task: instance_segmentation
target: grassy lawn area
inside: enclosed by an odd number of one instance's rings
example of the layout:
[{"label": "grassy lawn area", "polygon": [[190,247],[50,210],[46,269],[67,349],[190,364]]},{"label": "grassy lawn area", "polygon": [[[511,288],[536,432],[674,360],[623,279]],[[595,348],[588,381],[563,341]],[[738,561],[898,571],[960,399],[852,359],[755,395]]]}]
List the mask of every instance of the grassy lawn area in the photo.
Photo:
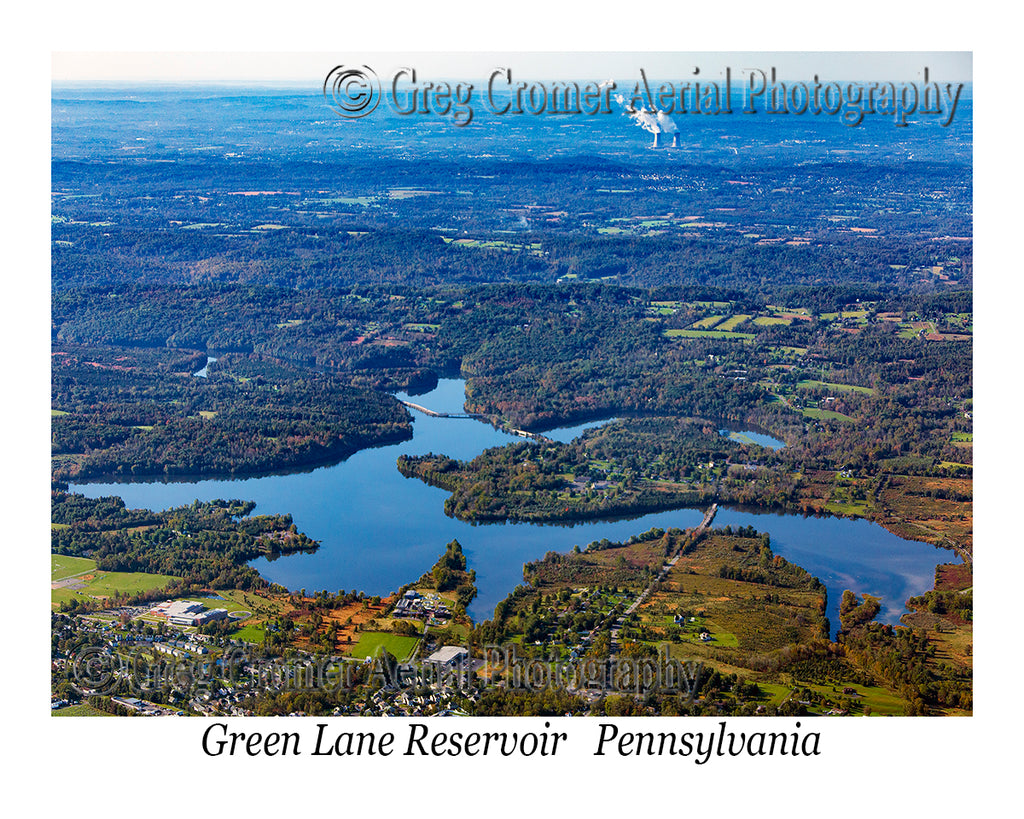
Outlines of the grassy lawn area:
[{"label": "grassy lawn area", "polygon": [[483,249],[491,249],[515,251],[527,251],[538,256],[541,253],[539,243],[532,243],[526,244],[509,242],[501,240],[485,240],[469,238],[461,238],[455,239],[448,237],[442,237],[446,243],[452,243],[461,247]]},{"label": "grassy lawn area", "polygon": [[314,200],[321,204],[339,204],[367,206],[373,203],[377,197],[367,196],[361,197],[339,197],[327,199],[322,199]]},{"label": "grassy lawn area", "polygon": [[357,643],[350,650],[350,655],[356,658],[362,659],[375,656],[381,648],[385,649],[400,661],[407,660],[419,642],[419,638],[384,632],[362,632]]},{"label": "grassy lawn area", "polygon": [[446,627],[454,636],[463,641],[468,639],[470,628],[468,625],[457,623],[451,623]]},{"label": "grassy lawn area", "polygon": [[934,322],[929,321],[925,322],[919,321],[907,322],[898,324],[900,338],[911,339],[916,338],[922,331],[926,333],[936,333],[936,328]]},{"label": "grassy lawn area", "polygon": [[395,199],[406,199],[421,196],[440,195],[441,191],[430,190],[414,188],[393,188],[388,191],[389,197]]},{"label": "grassy lawn area", "polygon": [[198,600],[211,608],[222,608],[230,612],[250,612],[255,614],[258,609],[268,609],[271,614],[278,614],[284,606],[250,592],[234,589],[229,590],[214,590],[214,596],[192,595],[182,599]]},{"label": "grassy lawn area", "polygon": [[792,692],[792,687],[787,685],[757,681],[757,685],[766,694],[765,703],[779,705]]},{"label": "grassy lawn area", "polygon": [[669,329],[665,331],[665,336],[670,337],[701,338],[726,339],[736,339],[751,340],[755,338],[755,334],[714,330]]},{"label": "grassy lawn area", "polygon": [[831,500],[826,504],[825,509],[829,513],[842,516],[862,517],[866,517],[872,507],[867,500],[848,500],[838,499],[836,500]]},{"label": "grassy lawn area", "polygon": [[[853,700],[852,709],[853,713],[863,712],[864,707],[870,707],[873,715],[903,715],[906,701],[884,688],[876,686],[868,686],[845,683],[836,686],[797,682],[801,688],[806,688],[816,693],[834,699],[843,695],[839,693],[845,686],[854,689],[860,696]],[[833,690],[834,686],[838,691]]]},{"label": "grassy lawn area", "polygon": [[230,634],[231,638],[251,643],[260,644],[264,641],[265,631],[262,625],[248,624]]},{"label": "grassy lawn area", "polygon": [[[52,555],[52,583],[65,578],[73,580],[65,586],[51,589],[51,608],[57,608],[63,603],[73,599],[106,598],[117,592],[131,594],[160,588],[179,578],[165,575],[134,572],[105,572],[96,570],[94,561],[80,558],[70,558],[60,555]],[[81,570],[85,572],[80,579],[73,579]],[[57,572],[64,572],[58,578]]]},{"label": "grassy lawn area", "polygon": [[848,311],[824,313],[820,314],[819,318],[823,321],[834,321],[840,318],[847,319],[854,319],[865,324],[868,314],[868,310],[846,310]]},{"label": "grassy lawn area", "polygon": [[835,420],[853,422],[853,418],[845,414],[833,411],[814,408],[805,408],[800,411],[804,416],[820,420]]},{"label": "grassy lawn area", "polygon": [[[972,465],[960,462],[948,461],[940,461],[939,466],[942,467],[960,467],[968,469],[972,469]],[[965,444],[958,444],[958,446],[968,446]]]},{"label": "grassy lawn area", "polygon": [[698,642],[712,647],[739,648],[739,640],[735,634],[723,630],[716,624],[711,621],[707,621],[707,627],[711,634],[711,640],[704,642],[699,639],[699,634],[695,631],[686,633],[683,639],[693,642]]},{"label": "grassy lawn area", "polygon": [[737,327],[750,319],[752,316],[748,314],[737,314],[732,316],[720,325],[718,329],[722,331],[733,331]]},{"label": "grassy lawn area", "polygon": [[83,704],[72,705],[52,711],[50,716],[61,717],[112,717],[113,715],[95,708],[88,704],[82,703]]},{"label": "grassy lawn area", "polygon": [[788,698],[799,699],[798,690],[804,688],[833,699],[842,696],[839,692],[846,687],[854,689],[859,696],[853,699],[853,713],[862,713],[865,706],[870,707],[872,715],[882,716],[889,715],[900,715],[904,714],[905,701],[885,688],[877,686],[867,686],[848,683],[836,686],[840,691],[833,691],[833,686],[808,683],[797,680],[795,686],[783,684],[765,682],[758,680],[757,685],[766,695],[765,703],[778,705]]},{"label": "grassy lawn area", "polygon": [[87,558],[51,554],[51,581],[59,580],[96,569],[96,564],[94,560]]},{"label": "grassy lawn area", "polygon": [[862,696],[861,702],[862,706],[870,706],[873,715],[900,715],[904,714],[905,701],[885,688],[877,686],[868,686],[852,685]]},{"label": "grassy lawn area", "polygon": [[870,395],[874,395],[874,388],[820,381],[818,380],[806,379],[798,382],[797,387],[807,389],[827,389],[839,392],[857,392]]}]

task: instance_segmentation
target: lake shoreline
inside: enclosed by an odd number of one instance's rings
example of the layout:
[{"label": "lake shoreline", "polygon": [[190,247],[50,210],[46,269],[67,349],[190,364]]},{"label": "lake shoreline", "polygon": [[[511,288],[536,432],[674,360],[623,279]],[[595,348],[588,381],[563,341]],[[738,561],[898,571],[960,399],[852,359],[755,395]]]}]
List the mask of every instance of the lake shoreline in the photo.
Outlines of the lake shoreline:
[{"label": "lake shoreline", "polygon": [[[542,523],[512,522],[466,523],[443,514],[446,491],[401,476],[395,464],[398,456],[444,452],[457,459],[471,459],[485,449],[523,440],[483,423],[418,415],[411,440],[358,451],[345,460],[315,469],[256,477],[248,475],[215,480],[125,480],[115,483],[72,483],[69,489],[93,497],[119,495],[130,508],[173,508],[200,499],[244,497],[257,503],[253,514],[290,514],[299,530],[322,545],[314,552],[271,561],[260,557],[248,563],[267,580],[287,588],[360,589],[371,594],[387,594],[428,570],[445,544],[458,539],[477,574],[478,598],[468,607],[475,622],[491,618],[495,606],[523,581],[523,566],[550,551],[565,553],[599,540],[622,541],[651,527],[688,529],[698,524],[707,499],[654,512],[600,519]],[[932,589],[937,559],[932,547],[896,535],[874,523],[829,514],[801,516],[758,507],[755,514],[723,506],[715,526],[752,526],[770,534],[775,551],[820,578],[829,590],[829,601],[838,601],[844,589],[881,595],[887,603],[882,618],[896,624],[909,598]],[[454,379],[442,381],[437,389],[416,403],[441,412],[462,409],[465,382]]]}]

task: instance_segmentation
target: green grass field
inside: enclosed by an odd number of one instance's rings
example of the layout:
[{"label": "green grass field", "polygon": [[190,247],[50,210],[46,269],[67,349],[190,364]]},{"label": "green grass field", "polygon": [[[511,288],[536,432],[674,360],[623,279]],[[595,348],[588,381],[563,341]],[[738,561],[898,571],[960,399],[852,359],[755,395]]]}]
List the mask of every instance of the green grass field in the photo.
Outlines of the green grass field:
[{"label": "green grass field", "polygon": [[900,338],[909,339],[915,338],[923,331],[926,333],[936,333],[936,328],[935,323],[930,321],[926,322],[916,321],[911,322],[905,322],[898,324]]},{"label": "green grass field", "polygon": [[105,572],[96,570],[94,561],[81,558],[71,558],[61,555],[51,555],[51,583],[85,572],[80,588],[69,586],[61,588],[51,589],[51,606],[55,608],[75,598],[81,599],[104,598],[112,596],[115,592],[131,594],[160,588],[179,578],[165,575],[131,572]]},{"label": "green grass field", "polygon": [[836,500],[831,500],[825,505],[825,510],[831,514],[855,517],[866,517],[871,508],[871,504],[866,500],[854,500],[838,499]]},{"label": "green grass field", "polygon": [[757,681],[757,685],[766,695],[766,702],[777,705],[784,701],[792,691],[792,687],[787,685]]},{"label": "green grass field", "polygon": [[95,708],[88,704],[82,703],[83,704],[72,705],[52,711],[50,716],[61,717],[110,717],[114,715]]},{"label": "green grass field", "polygon": [[[711,639],[706,645],[728,648],[739,648],[739,640],[736,634],[724,630],[717,624],[711,620],[705,620],[707,627],[711,633]],[[700,642],[698,634],[688,634],[685,639]]]},{"label": "green grass field", "polygon": [[538,256],[542,253],[540,243],[532,243],[526,244],[509,242],[501,240],[485,240],[469,238],[461,238],[455,239],[448,237],[442,237],[446,243],[452,243],[460,247],[512,251],[527,251]]},{"label": "green grass field", "polygon": [[[860,696],[853,701],[853,713],[862,713],[865,706],[870,706],[872,715],[903,715],[906,701],[884,688],[873,686],[868,686],[845,683],[841,687],[849,687],[855,689]],[[834,686],[800,682],[799,685],[826,697],[835,698],[840,695],[833,690]]]},{"label": "green grass field", "polygon": [[862,696],[860,703],[862,707],[870,706],[872,714],[881,716],[890,715],[903,715],[906,701],[887,689],[877,686],[852,685]]},{"label": "green grass field", "polygon": [[737,314],[731,316],[718,327],[719,330],[724,331],[734,331],[736,327],[737,327],[750,319],[752,315],[746,314]]},{"label": "green grass field", "polygon": [[874,388],[808,379],[799,381],[796,387],[806,389],[826,389],[841,392],[856,392],[864,394],[873,395],[875,392]]},{"label": "green grass field", "polygon": [[[941,467],[960,467],[968,469],[972,469],[972,465],[960,462],[948,461],[940,461],[938,465]],[[958,446],[968,446],[965,444],[958,444]]]},{"label": "green grass field", "polygon": [[406,661],[419,642],[419,638],[383,632],[362,632],[358,641],[350,651],[350,655],[356,658],[362,659],[375,656],[382,647],[400,661]]},{"label": "green grass field", "polygon": [[804,416],[820,420],[835,420],[847,422],[853,422],[853,418],[845,414],[833,411],[814,408],[805,408],[800,411]]},{"label": "green grass field", "polygon": [[746,333],[710,330],[671,329],[665,331],[665,336],[670,337],[701,338],[753,340],[756,336],[750,333]]},{"label": "green grass field", "polygon": [[393,188],[388,191],[389,197],[393,199],[405,199],[420,196],[441,195],[441,191],[416,188]]},{"label": "green grass field", "polygon": [[855,310],[848,311],[825,313],[820,314],[819,318],[823,321],[833,321],[840,318],[847,319],[856,319],[860,323],[866,323],[868,312],[867,310]]},{"label": "green grass field", "polygon": [[229,612],[242,611],[255,612],[259,609],[264,608],[268,609],[275,615],[287,608],[287,606],[267,599],[253,593],[240,590],[232,589],[228,590],[215,590],[216,595],[222,599],[207,598],[209,606],[217,608],[226,608]]},{"label": "green grass field", "polygon": [[366,196],[361,197],[338,197],[330,199],[323,199],[315,200],[322,204],[339,204],[367,206],[375,202],[378,197]]},{"label": "green grass field", "polygon": [[51,581],[60,580],[75,575],[96,570],[96,564],[94,560],[87,558],[51,554]]},{"label": "green grass field", "polygon": [[[878,716],[895,715],[903,715],[906,701],[884,688],[876,686],[867,686],[849,683],[845,683],[840,687],[849,687],[855,689],[860,696],[853,700],[853,713],[863,713],[864,707],[870,707],[872,715]],[[758,680],[757,685],[766,693],[766,703],[778,705],[791,696],[797,698],[793,686],[784,684],[765,682]],[[797,680],[797,688],[805,688],[833,699],[840,695],[830,686],[808,683]]]},{"label": "green grass field", "polygon": [[262,644],[265,634],[264,628],[260,625],[248,624],[230,634],[230,638],[256,644]]},{"label": "green grass field", "polygon": [[702,318],[691,325],[691,329],[706,330],[710,329],[724,319],[724,315],[713,315]]},{"label": "green grass field", "polygon": [[766,304],[766,309],[777,314],[810,315],[810,311],[806,308],[800,307],[787,307],[782,305]]}]

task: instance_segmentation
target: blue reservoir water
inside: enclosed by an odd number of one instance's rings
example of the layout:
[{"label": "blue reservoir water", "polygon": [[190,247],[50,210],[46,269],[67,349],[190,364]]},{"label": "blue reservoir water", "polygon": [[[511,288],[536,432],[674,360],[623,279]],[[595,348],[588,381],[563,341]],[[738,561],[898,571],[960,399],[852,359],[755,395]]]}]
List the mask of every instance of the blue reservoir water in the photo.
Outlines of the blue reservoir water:
[{"label": "blue reservoir water", "polygon": [[541,432],[545,437],[563,443],[569,443],[577,437],[587,430],[599,427],[612,422],[614,418],[608,419],[594,420],[571,426],[557,428]]},{"label": "blue reservoir water", "polygon": [[721,429],[720,434],[740,443],[753,443],[757,445],[775,450],[781,449],[785,446],[785,442],[764,433],[750,430],[737,430]]},{"label": "blue reservoir water", "polygon": [[208,375],[208,369],[210,364],[218,360],[216,357],[207,356],[207,361],[205,365],[199,370],[192,375],[198,377],[206,378]]},{"label": "blue reservoir water", "polygon": [[[74,484],[70,490],[92,497],[120,495],[131,508],[165,509],[203,499],[236,498],[256,501],[255,513],[290,513],[299,529],[322,544],[317,552],[252,562],[261,575],[294,590],[361,590],[371,594],[387,594],[428,571],[449,541],[459,539],[477,576],[478,596],[469,609],[476,621],[491,617],[495,605],[522,581],[522,565],[551,551],[567,552],[604,537],[617,542],[651,528],[690,527],[700,523],[702,510],[681,509],[625,520],[590,522],[567,526],[520,524],[469,524],[445,516],[442,506],[448,492],[400,475],[395,464],[400,454],[443,453],[458,459],[471,459],[487,448],[524,440],[472,419],[437,418],[414,412],[414,437],[408,442],[361,451],[339,464],[303,472],[233,480]],[[845,588],[882,597],[881,622],[897,623],[908,597],[931,589],[936,563],[954,560],[953,554],[918,542],[905,540],[868,521],[753,513],[721,507],[714,525],[752,526],[770,533],[774,551],[820,578],[828,588],[830,621],[837,628],[839,599]],[[443,379],[434,391],[410,400],[437,412],[462,412],[464,381]],[[599,421],[560,430],[568,440]]]}]

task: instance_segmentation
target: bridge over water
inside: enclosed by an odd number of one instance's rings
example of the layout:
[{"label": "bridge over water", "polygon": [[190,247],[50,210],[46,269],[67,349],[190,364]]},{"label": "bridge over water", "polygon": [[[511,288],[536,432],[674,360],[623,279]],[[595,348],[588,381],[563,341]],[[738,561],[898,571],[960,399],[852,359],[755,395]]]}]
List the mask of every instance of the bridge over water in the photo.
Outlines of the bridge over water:
[{"label": "bridge over water", "polygon": [[487,418],[484,415],[471,413],[458,413],[438,412],[408,401],[401,401],[401,403],[407,407],[418,411],[426,415],[434,417],[451,418],[463,418],[467,419],[476,418]]},{"label": "bridge over water", "polygon": [[[489,416],[478,413],[460,413],[438,412],[409,401],[400,400],[400,403],[407,407],[432,417],[459,419],[473,419],[489,421]],[[503,426],[504,431],[521,437],[554,444],[554,441],[540,434]]]}]

